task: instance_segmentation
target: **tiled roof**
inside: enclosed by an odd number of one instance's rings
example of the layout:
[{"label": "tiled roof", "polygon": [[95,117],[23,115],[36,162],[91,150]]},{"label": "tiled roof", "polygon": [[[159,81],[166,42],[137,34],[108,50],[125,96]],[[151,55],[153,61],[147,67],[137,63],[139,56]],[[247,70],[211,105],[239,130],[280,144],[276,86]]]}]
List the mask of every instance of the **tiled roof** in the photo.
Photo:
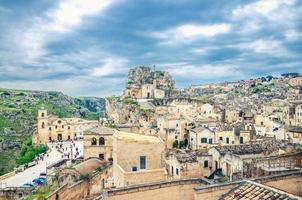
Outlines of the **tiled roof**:
[{"label": "tiled roof", "polygon": [[245,181],[238,186],[234,188],[227,193],[223,195],[218,199],[221,200],[270,200],[297,200],[302,198],[293,195],[274,188],[251,181]]}]

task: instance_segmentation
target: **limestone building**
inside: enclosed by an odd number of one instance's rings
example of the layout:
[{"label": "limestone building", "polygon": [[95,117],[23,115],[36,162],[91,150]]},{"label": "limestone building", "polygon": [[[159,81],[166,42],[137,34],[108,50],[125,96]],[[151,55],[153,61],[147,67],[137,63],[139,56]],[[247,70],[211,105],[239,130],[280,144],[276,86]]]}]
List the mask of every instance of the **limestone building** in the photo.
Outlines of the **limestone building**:
[{"label": "limestone building", "polygon": [[116,187],[120,187],[132,185],[157,181],[164,180],[166,179],[166,173],[164,165],[164,143],[159,137],[153,136],[148,136],[132,133],[127,132],[115,131],[113,139],[113,172],[114,184]]},{"label": "limestone building", "polygon": [[97,157],[102,160],[110,160],[112,157],[112,142],[113,134],[114,130],[109,128],[103,127],[104,126],[100,127],[94,127],[84,131],[84,159],[90,158],[93,157]]},{"label": "limestone building", "polygon": [[86,120],[79,118],[60,118],[52,115],[48,115],[47,109],[43,107],[38,111],[38,116],[37,121],[38,121],[36,133],[35,131],[33,138],[34,143],[39,144],[45,144],[50,141],[60,141],[65,140],[78,139],[83,138],[83,134],[84,130],[97,126],[98,126],[98,120]]}]

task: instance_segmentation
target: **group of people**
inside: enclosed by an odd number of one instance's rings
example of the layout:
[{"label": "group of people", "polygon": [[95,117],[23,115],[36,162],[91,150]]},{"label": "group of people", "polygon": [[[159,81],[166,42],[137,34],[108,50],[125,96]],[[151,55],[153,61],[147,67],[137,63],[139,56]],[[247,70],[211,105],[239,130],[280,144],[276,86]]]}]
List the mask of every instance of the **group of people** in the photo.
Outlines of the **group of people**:
[{"label": "group of people", "polygon": [[53,146],[53,148],[57,148],[55,149],[60,153],[62,158],[71,159],[75,159],[79,157],[81,152],[76,146],[74,141],[72,140],[69,141],[71,142],[65,143],[62,141],[60,141]]}]

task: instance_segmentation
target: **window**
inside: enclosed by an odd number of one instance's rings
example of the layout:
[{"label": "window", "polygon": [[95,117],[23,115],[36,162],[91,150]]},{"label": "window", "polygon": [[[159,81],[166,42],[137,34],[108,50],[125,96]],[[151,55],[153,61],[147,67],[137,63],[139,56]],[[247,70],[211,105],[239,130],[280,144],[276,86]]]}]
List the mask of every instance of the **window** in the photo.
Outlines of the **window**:
[{"label": "window", "polygon": [[49,127],[49,130],[51,130],[51,127]]},{"label": "window", "polygon": [[207,168],[208,166],[208,160],[205,160],[204,163],[204,168]]},{"label": "window", "polygon": [[104,137],[100,137],[99,140],[99,145],[105,145],[105,141]]},{"label": "window", "polygon": [[70,126],[68,126],[68,130],[70,130]]},{"label": "window", "polygon": [[58,124],[61,124],[61,120],[58,120]]},{"label": "window", "polygon": [[213,139],[211,137],[209,140],[209,144],[212,144],[213,143]]},{"label": "window", "polygon": [[93,137],[91,141],[91,145],[96,145],[97,141],[95,137]]},{"label": "window", "polygon": [[99,154],[99,159],[104,160],[104,154]]},{"label": "window", "polygon": [[146,156],[140,156],[140,169],[146,169]]},{"label": "window", "polygon": [[243,137],[240,137],[240,144],[243,144]]},{"label": "window", "polygon": [[176,175],[179,175],[179,170],[180,169],[176,168]]},{"label": "window", "polygon": [[43,122],[42,121],[41,128],[45,128],[45,123]]},{"label": "window", "polygon": [[42,112],[41,115],[41,117],[44,117],[44,112]]},{"label": "window", "polygon": [[223,137],[219,137],[219,140],[222,141],[223,139]]},{"label": "window", "polygon": [[226,141],[226,143],[229,144],[229,138],[227,136]]},{"label": "window", "polygon": [[201,143],[207,143],[207,138],[201,138]]},{"label": "window", "polygon": [[63,130],[64,129],[64,125],[62,125]]},{"label": "window", "polygon": [[136,166],[132,166],[131,170],[133,171],[131,172],[137,171],[137,167]]}]

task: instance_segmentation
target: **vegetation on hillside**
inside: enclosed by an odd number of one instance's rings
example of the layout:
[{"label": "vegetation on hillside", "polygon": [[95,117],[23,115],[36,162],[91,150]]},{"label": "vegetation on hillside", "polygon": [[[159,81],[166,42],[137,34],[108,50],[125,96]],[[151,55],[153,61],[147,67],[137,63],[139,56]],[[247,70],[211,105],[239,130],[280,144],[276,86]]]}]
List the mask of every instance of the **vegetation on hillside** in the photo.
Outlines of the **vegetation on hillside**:
[{"label": "vegetation on hillside", "polygon": [[25,141],[23,142],[22,147],[17,160],[17,164],[21,165],[26,164],[33,161],[36,156],[42,153],[44,153],[48,150],[47,146],[43,145],[41,145],[33,146],[32,142],[32,138],[30,137]]},{"label": "vegetation on hillside", "polygon": [[33,134],[36,124],[37,110],[43,106],[47,109],[49,114],[55,115],[59,117],[79,117],[92,120],[95,120],[105,115],[105,103],[104,99],[96,97],[71,97],[59,92],[53,92],[33,91],[25,90],[3,89],[0,88],[0,164],[0,175],[1,175],[10,171],[16,166],[16,162],[23,143],[29,137]]},{"label": "vegetation on hillside", "polygon": [[47,185],[42,187],[41,187],[33,191],[33,193],[24,200],[43,200],[47,198],[48,196],[49,195],[50,195],[53,190],[52,186]]}]

